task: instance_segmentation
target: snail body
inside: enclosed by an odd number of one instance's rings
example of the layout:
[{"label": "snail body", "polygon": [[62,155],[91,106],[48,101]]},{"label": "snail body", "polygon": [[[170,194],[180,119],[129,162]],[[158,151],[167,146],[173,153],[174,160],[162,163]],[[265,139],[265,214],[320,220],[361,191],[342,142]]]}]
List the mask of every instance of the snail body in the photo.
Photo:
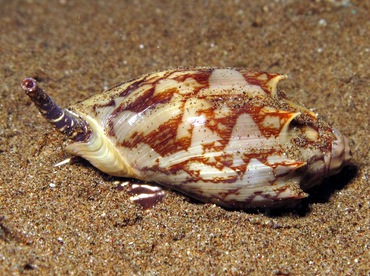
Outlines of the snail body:
[{"label": "snail body", "polygon": [[350,152],[347,139],[310,110],[292,101],[277,89],[278,82],[287,76],[263,72],[252,72],[240,69],[194,68],[171,70],[149,74],[122,84],[63,110],[48,98],[50,104],[45,104],[46,95],[33,79],[25,79],[22,86],[46,118],[54,124],[57,129],[71,138],[72,142],[65,148],[68,152],[86,159],[100,170],[110,175],[134,178],[166,186],[204,202],[211,202],[224,207],[242,209],[261,207],[279,207],[306,197],[306,190],[321,182],[323,178],[339,172],[350,160]]}]

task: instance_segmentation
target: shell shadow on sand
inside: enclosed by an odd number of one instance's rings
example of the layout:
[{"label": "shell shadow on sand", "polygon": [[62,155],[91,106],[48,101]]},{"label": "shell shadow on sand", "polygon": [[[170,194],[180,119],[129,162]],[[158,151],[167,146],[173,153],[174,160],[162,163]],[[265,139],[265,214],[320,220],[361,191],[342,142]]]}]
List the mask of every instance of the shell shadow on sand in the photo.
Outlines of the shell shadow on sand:
[{"label": "shell shadow on sand", "polygon": [[338,174],[325,178],[320,185],[313,187],[306,192],[310,195],[308,197],[303,199],[296,205],[292,207],[264,210],[264,214],[268,216],[275,217],[284,216],[290,213],[296,214],[302,217],[307,215],[311,210],[311,205],[317,203],[325,204],[329,201],[331,196],[337,191],[344,189],[357,175],[359,169],[353,163],[344,167]]}]

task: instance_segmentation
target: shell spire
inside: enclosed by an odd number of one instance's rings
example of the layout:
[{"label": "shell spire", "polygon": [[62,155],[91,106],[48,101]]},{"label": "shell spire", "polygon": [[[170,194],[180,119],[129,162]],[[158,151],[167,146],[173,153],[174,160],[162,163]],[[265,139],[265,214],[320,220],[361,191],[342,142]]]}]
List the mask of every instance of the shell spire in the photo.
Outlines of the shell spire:
[{"label": "shell spire", "polygon": [[87,141],[90,135],[90,130],[86,121],[78,117],[70,112],[71,111],[61,109],[44,91],[43,89],[39,87],[37,81],[32,78],[27,78],[22,81],[21,87],[38,108],[41,113],[57,130],[63,134],[67,135],[71,140],[78,142],[83,141]]},{"label": "shell spire", "polygon": [[268,89],[271,93],[273,96],[277,96],[277,90],[278,92],[277,86],[280,81],[283,80],[287,79],[288,77],[287,75],[277,74],[276,75],[271,78],[272,79],[267,79],[266,85]]}]

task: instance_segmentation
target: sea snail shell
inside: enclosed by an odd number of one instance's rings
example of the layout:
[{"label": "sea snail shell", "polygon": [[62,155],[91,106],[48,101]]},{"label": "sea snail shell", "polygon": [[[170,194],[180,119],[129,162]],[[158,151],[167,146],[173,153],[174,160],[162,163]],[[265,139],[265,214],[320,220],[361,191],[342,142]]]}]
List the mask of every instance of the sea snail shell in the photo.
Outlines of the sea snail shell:
[{"label": "sea snail shell", "polygon": [[44,117],[54,124],[57,129],[71,138],[72,143],[66,147],[68,152],[86,159],[103,172],[114,176],[131,177],[167,186],[204,202],[210,202],[229,208],[277,207],[305,197],[307,189],[321,182],[324,177],[337,173],[350,161],[351,155],[347,139],[310,110],[292,101],[277,89],[278,82],[287,76],[263,72],[252,72],[241,69],[191,68],[170,70],[146,75],[119,85],[109,90],[62,110],[43,92],[34,79],[24,79],[22,87],[39,108]]}]

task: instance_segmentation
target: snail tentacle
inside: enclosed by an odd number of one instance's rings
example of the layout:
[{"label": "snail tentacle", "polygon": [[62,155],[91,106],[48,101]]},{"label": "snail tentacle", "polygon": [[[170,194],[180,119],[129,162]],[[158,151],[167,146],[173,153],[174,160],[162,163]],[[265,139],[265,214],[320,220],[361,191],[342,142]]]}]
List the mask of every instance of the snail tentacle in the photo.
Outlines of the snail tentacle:
[{"label": "snail tentacle", "polygon": [[60,132],[68,136],[72,140],[77,142],[82,141],[87,141],[90,135],[91,130],[90,132],[87,122],[81,118],[73,114],[69,111],[65,109],[60,108],[44,91],[38,84],[36,80],[32,78],[27,78],[22,81],[21,87],[38,108],[43,116]]}]

